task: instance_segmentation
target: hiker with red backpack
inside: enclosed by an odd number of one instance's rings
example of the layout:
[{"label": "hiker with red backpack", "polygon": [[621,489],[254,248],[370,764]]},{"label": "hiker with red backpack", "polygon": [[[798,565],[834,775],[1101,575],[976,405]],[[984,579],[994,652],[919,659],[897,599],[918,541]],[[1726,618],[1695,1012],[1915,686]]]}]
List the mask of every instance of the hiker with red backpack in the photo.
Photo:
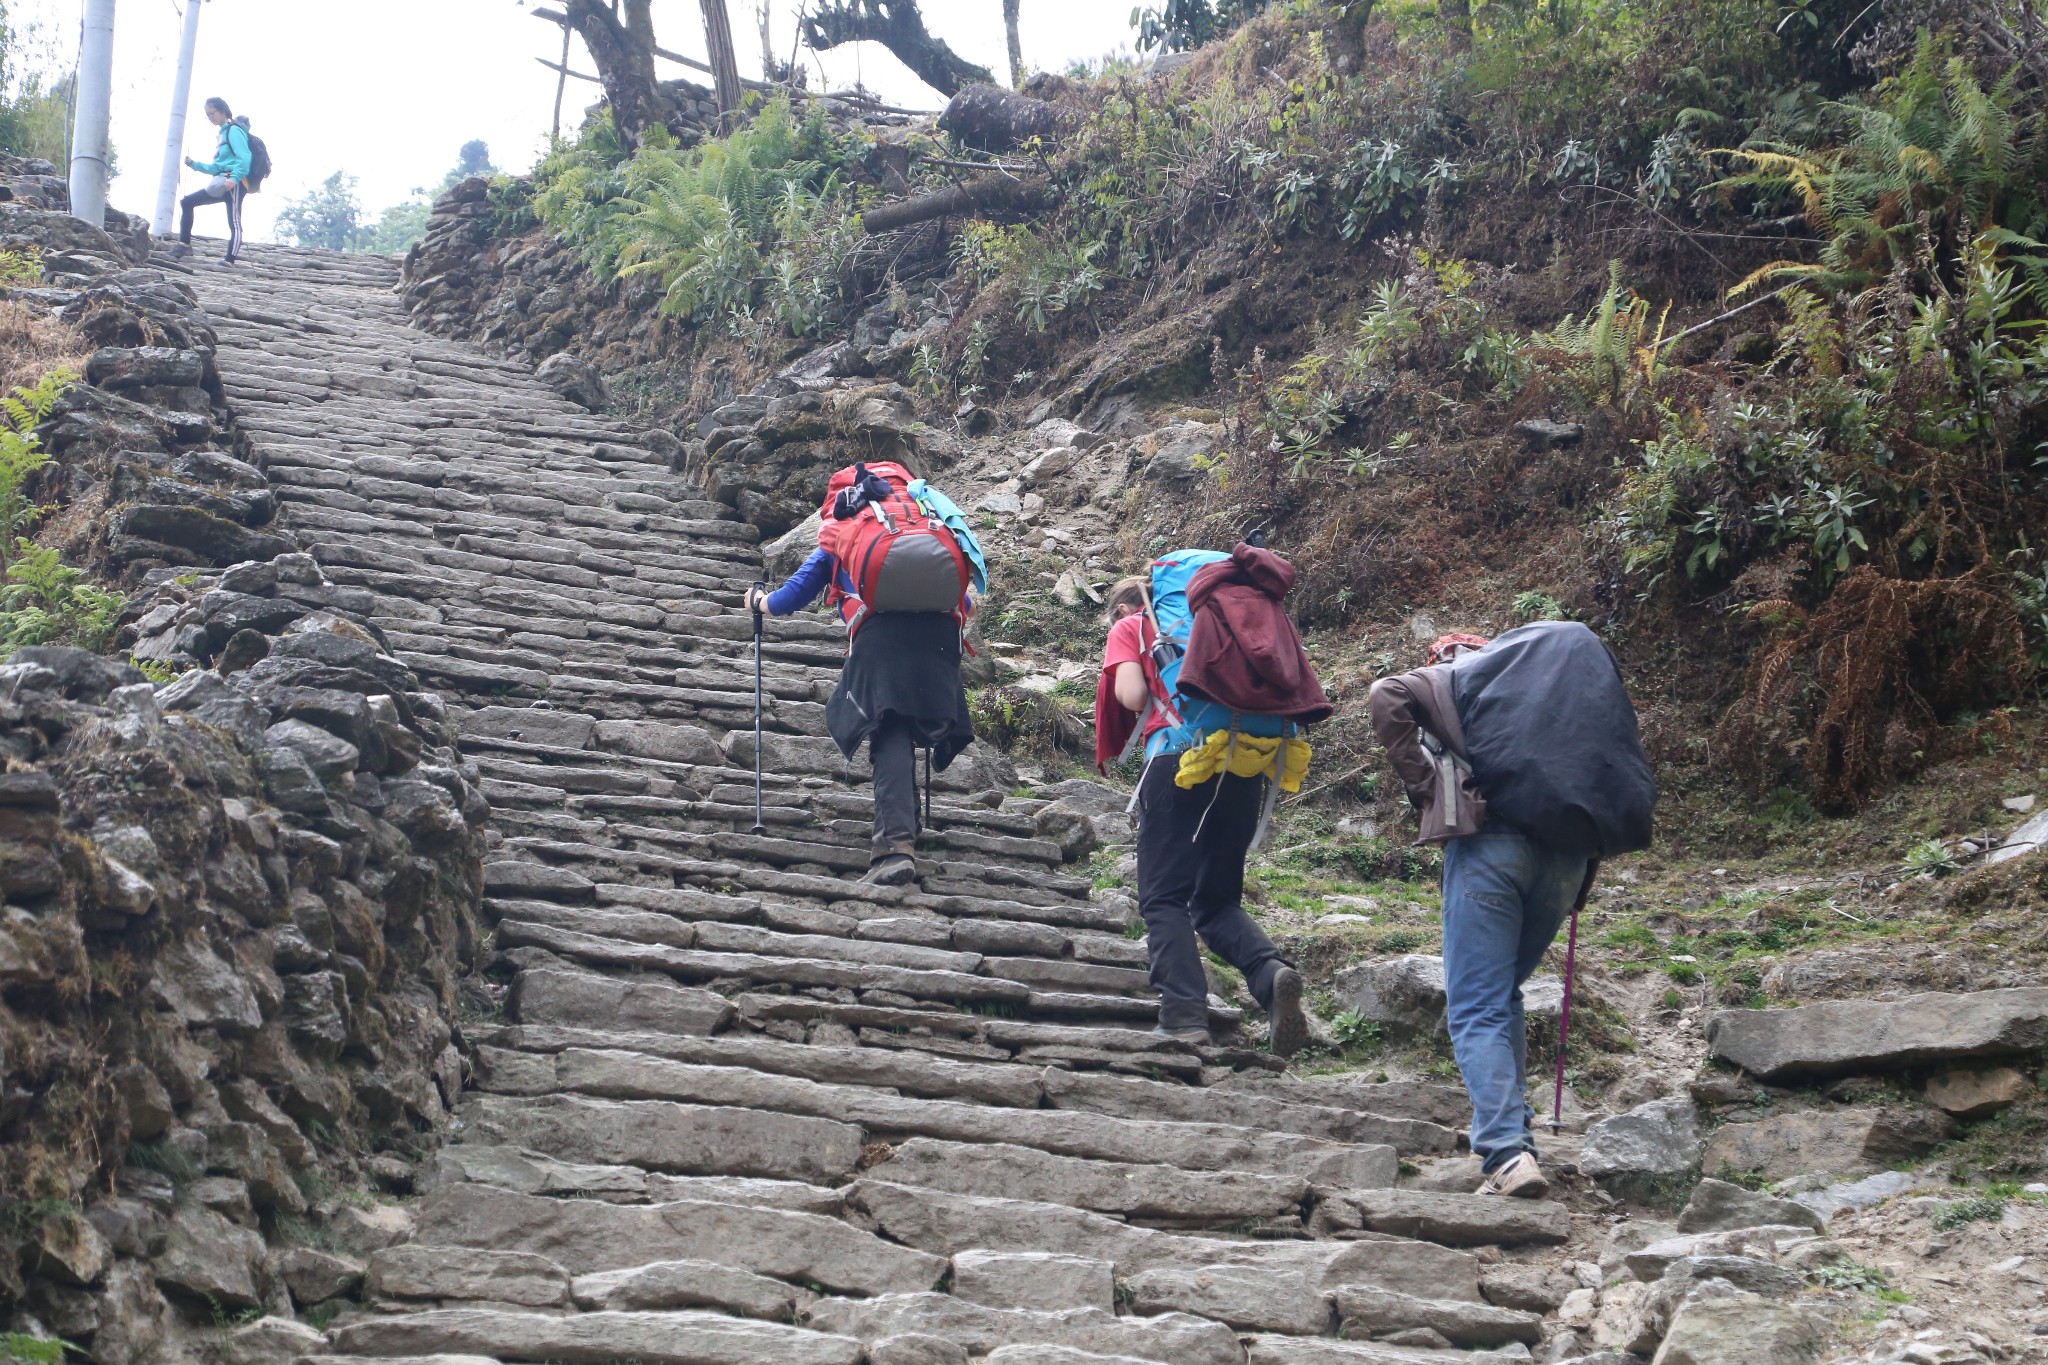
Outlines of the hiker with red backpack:
[{"label": "hiker with red backpack", "polygon": [[1150,981],[1161,999],[1158,1032],[1189,1042],[1209,1042],[1209,994],[1198,940],[1238,970],[1269,1020],[1271,1051],[1289,1057],[1308,1041],[1300,975],[1242,906],[1245,859],[1262,835],[1280,790],[1298,791],[1310,754],[1299,727],[1327,718],[1332,712],[1281,603],[1295,575],[1282,557],[1248,542],[1228,554],[1184,549],[1156,560],[1148,575],[1122,580],[1107,601],[1111,623],[1095,702],[1098,770],[1142,747],[1145,759],[1135,796],[1139,909],[1146,926]]},{"label": "hiker with red backpack", "polygon": [[944,770],[974,738],[960,671],[963,631],[975,597],[986,590],[986,563],[964,516],[950,500],[897,463],[877,462],[851,465],[832,476],[822,510],[818,549],[773,593],[758,584],[746,596],[750,611],[785,617],[825,594],[849,629],[848,657],[827,708],[827,730],[849,760],[866,741],[875,778],[871,866],[863,881],[895,887],[915,880],[919,814],[915,751],[927,750],[927,773]]},{"label": "hiker with red backpack", "polygon": [[1567,918],[1571,918],[1553,1129],[1562,1103],[1563,1027],[1569,1018],[1577,920],[1602,858],[1649,847],[1656,786],[1640,744],[1637,719],[1613,657],[1595,634],[1580,622],[1528,624],[1493,639],[1451,634],[1432,644],[1425,668],[1376,681],[1369,698],[1373,723],[1420,819],[1419,843],[1443,845],[1442,924],[1448,1031],[1473,1110],[1469,1144],[1483,1164],[1479,1194],[1538,1197],[1547,1191],[1533,1135],[1534,1111],[1526,1099],[1526,1028],[1522,990]]}]

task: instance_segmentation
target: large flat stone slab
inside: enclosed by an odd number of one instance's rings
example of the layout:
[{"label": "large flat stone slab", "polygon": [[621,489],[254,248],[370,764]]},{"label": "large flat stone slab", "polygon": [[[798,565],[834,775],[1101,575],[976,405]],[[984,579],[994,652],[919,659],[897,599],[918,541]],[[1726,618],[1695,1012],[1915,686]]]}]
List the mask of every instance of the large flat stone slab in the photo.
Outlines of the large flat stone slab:
[{"label": "large flat stone slab", "polygon": [[374,1252],[366,1269],[365,1290],[375,1298],[430,1300],[478,1300],[538,1307],[557,1307],[568,1303],[570,1276],[550,1259],[525,1252],[407,1244]]},{"label": "large flat stone slab", "polygon": [[507,998],[507,1015],[520,1023],[589,1026],[668,1033],[706,1035],[714,1032],[733,1016],[734,1006],[711,991],[656,982],[613,978],[590,972],[553,969],[532,969],[519,973]]},{"label": "large flat stone slab", "polygon": [[850,1174],[859,1162],[864,1135],[858,1127],[819,1117],[760,1112],[752,1108],[595,1099],[579,1095],[547,1095],[522,1098],[478,1094],[464,1103],[461,1114],[474,1141],[527,1148],[562,1158],[688,1174],[762,1177],[819,1183]]},{"label": "large flat stone slab", "polygon": [[574,1299],[581,1308],[620,1311],[668,1311],[691,1308],[714,1309],[740,1316],[779,1321],[793,1320],[798,1302],[808,1300],[809,1294],[781,1281],[730,1266],[698,1260],[669,1261],[576,1277],[571,1288]]},{"label": "large flat stone slab", "polygon": [[547,1257],[575,1276],[675,1260],[711,1261],[794,1282],[809,1282],[839,1293],[878,1294],[930,1289],[947,1270],[945,1258],[886,1241],[834,1218],[790,1211],[707,1202],[683,1201],[641,1206],[612,1205],[593,1200],[540,1198],[479,1186],[458,1186],[425,1196],[417,1206],[415,1243],[526,1251]]},{"label": "large flat stone slab", "polygon": [[1327,1212],[1344,1225],[1455,1246],[1560,1244],[1569,1240],[1571,1232],[1570,1212],[1560,1203],[1420,1191],[1384,1189],[1321,1191],[1323,1204],[1339,1203],[1357,1216],[1354,1224],[1333,1209]]},{"label": "large flat stone slab", "polygon": [[1240,1172],[1195,1172],[1164,1165],[1102,1162],[1058,1156],[1009,1144],[965,1144],[918,1138],[899,1145],[888,1160],[868,1169],[876,1179],[955,1192],[1062,1204],[1139,1219],[1213,1221],[1267,1218],[1297,1212],[1310,1187],[1304,1179]]},{"label": "large flat stone slab", "polygon": [[1530,1345],[1541,1340],[1541,1315],[1486,1304],[1415,1296],[1370,1286],[1354,1285],[1337,1287],[1335,1299],[1343,1336],[1365,1337],[1412,1328],[1427,1328],[1438,1332],[1458,1346],[1494,1347],[1516,1342]]},{"label": "large flat stone slab", "polygon": [[1449,1151],[1455,1146],[1455,1133],[1439,1125],[1402,1118],[1391,1118],[1333,1105],[1312,1105],[1289,1098],[1173,1084],[1097,1073],[1052,1069],[1043,1073],[1044,1090],[1055,1107],[1136,1117],[1222,1123],[1357,1144],[1388,1144],[1403,1153]]},{"label": "large flat stone slab", "polygon": [[1768,1081],[1821,1078],[2048,1050],[2048,987],[2024,987],[1963,994],[1926,993],[1894,1001],[1854,1000],[1822,1003],[1781,1010],[1730,1010],[1709,1016],[1707,1030],[1711,1054]]},{"label": "large flat stone slab", "polygon": [[383,1356],[439,1351],[486,1354],[506,1362],[552,1361],[601,1365],[632,1357],[646,1365],[860,1365],[865,1350],[854,1338],[705,1312],[652,1313],[602,1312],[562,1317],[531,1313],[457,1309],[359,1321],[335,1330],[335,1345],[343,1354]]},{"label": "large flat stone slab", "polygon": [[1030,1251],[1049,1249],[1111,1261],[1123,1276],[1154,1268],[1197,1269],[1224,1264],[1300,1271],[1320,1290],[1347,1283],[1371,1284],[1425,1296],[1480,1301],[1477,1260],[1468,1253],[1424,1242],[1392,1238],[1358,1241],[1238,1241],[1138,1227],[1101,1215],[1060,1205],[954,1194],[862,1179],[851,1188],[850,1204],[871,1218],[883,1234],[906,1245],[946,1256],[969,1250]]},{"label": "large flat stone slab", "polygon": [[1120,1318],[1091,1307],[1053,1313],[995,1309],[943,1294],[888,1295],[867,1301],[823,1300],[805,1311],[806,1322],[819,1330],[872,1341],[915,1332],[950,1340],[979,1356],[1008,1345],[1045,1344],[1180,1365],[1241,1365],[1243,1353],[1233,1332],[1220,1324],[1176,1313],[1149,1319]]},{"label": "large flat stone slab", "polygon": [[1134,1313],[1186,1312],[1225,1323],[1236,1330],[1272,1332],[1311,1336],[1329,1333],[1335,1321],[1330,1297],[1312,1285],[1302,1271],[1225,1265],[1188,1270],[1160,1268],[1139,1272],[1126,1280]]},{"label": "large flat stone slab", "polygon": [[1806,1111],[1783,1114],[1755,1122],[1724,1124],[1709,1140],[1702,1159],[1702,1171],[1713,1176],[1754,1174],[1768,1180],[1782,1180],[1799,1175],[1861,1175],[1921,1156],[1954,1133],[1955,1122],[1937,1109],[1892,1108],[1877,1110],[1855,1109]]}]

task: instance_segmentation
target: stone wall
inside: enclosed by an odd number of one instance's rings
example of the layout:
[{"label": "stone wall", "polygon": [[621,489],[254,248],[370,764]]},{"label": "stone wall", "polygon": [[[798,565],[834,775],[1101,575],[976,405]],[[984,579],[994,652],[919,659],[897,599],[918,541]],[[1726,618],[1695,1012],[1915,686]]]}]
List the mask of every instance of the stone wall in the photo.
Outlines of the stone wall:
[{"label": "stone wall", "polygon": [[364,1191],[407,1189],[413,1159],[437,1138],[464,1082],[456,1037],[459,982],[474,963],[486,806],[441,700],[387,652],[363,590],[335,585],[275,527],[276,502],[261,473],[244,461],[213,363],[213,333],[188,287],[90,226],[21,202],[0,203],[0,244],[42,252],[46,283],[9,293],[15,305],[77,326],[90,353],[84,375],[39,433],[54,458],[31,495],[58,507],[45,538],[132,591],[115,644],[130,663],[58,645],[22,649],[0,663],[0,1330],[65,1337],[104,1365],[191,1360],[220,1320],[262,1306],[308,1305],[351,1289],[362,1256],[392,1238]]}]

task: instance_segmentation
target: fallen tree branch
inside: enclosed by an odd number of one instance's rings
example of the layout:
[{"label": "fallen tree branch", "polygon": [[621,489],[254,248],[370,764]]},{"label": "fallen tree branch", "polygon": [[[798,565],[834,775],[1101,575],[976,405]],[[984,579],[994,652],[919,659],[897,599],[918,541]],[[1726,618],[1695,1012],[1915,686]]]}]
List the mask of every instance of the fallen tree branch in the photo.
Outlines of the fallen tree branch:
[{"label": "fallen tree branch", "polygon": [[808,46],[820,52],[851,42],[871,40],[881,43],[927,85],[949,97],[971,84],[994,84],[993,73],[960,57],[947,43],[928,32],[916,0],[829,0],[801,22],[801,31]]},{"label": "fallen tree branch", "polygon": [[862,216],[863,230],[869,234],[878,234],[936,218],[998,209],[1031,213],[1051,206],[1049,187],[1042,183],[1021,181],[1007,176],[987,176],[926,195],[869,209]]},{"label": "fallen tree branch", "polygon": [[536,61],[548,69],[566,77],[571,77],[581,80],[602,85],[602,81],[600,77],[577,71],[569,68],[564,64],[554,62],[542,57],[535,57]]}]

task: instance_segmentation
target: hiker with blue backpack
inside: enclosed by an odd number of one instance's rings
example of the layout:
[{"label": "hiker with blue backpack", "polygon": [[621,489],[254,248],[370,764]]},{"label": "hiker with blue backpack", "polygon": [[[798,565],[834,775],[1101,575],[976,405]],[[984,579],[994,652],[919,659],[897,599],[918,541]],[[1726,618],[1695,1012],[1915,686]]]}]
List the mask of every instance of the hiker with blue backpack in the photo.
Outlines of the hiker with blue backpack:
[{"label": "hiker with blue backpack", "polygon": [[875,778],[871,866],[862,881],[896,887],[917,879],[916,846],[920,825],[915,751],[925,749],[928,809],[930,772],[943,770],[975,738],[959,671],[965,623],[986,583],[985,559],[961,510],[935,488],[894,462],[849,465],[832,476],[821,511],[819,545],[782,586],[771,592],[757,583],[745,599],[759,626],[760,613],[781,617],[802,609],[824,593],[850,632],[847,660],[827,710],[827,727],[842,754],[851,760],[865,741]]},{"label": "hiker with blue backpack", "polygon": [[1637,720],[1615,661],[1598,636],[1580,622],[1526,624],[1494,639],[1452,634],[1431,645],[1425,668],[1376,681],[1369,695],[1372,721],[1419,817],[1419,843],[1443,845],[1442,925],[1447,1027],[1473,1110],[1469,1143],[1483,1165],[1479,1194],[1538,1198],[1549,1189],[1538,1158],[1526,1088],[1527,1035],[1522,988],[1570,916],[1552,1125],[1556,1128],[1562,1103],[1564,1035],[1569,1020],[1577,920],[1602,858],[1649,847],[1656,786],[1640,744]]},{"label": "hiker with blue backpack", "polygon": [[1107,599],[1110,627],[1095,705],[1098,769],[1142,751],[1144,760],[1135,796],[1139,912],[1145,923],[1150,982],[1160,995],[1159,1033],[1190,1043],[1209,1042],[1209,993],[1201,955],[1202,943],[1240,972],[1269,1021],[1271,1051],[1289,1057],[1308,1041],[1300,975],[1242,906],[1246,857],[1261,839],[1280,790],[1298,791],[1310,756],[1300,728],[1332,713],[1281,602],[1295,578],[1285,559],[1249,542],[1228,553],[1184,549],[1155,560],[1148,574],[1118,582]]},{"label": "hiker with blue backpack", "polygon": [[244,200],[249,192],[258,187],[269,170],[268,154],[260,140],[252,136],[246,118],[235,118],[226,102],[217,96],[206,99],[203,111],[210,122],[220,130],[214,161],[204,163],[188,157],[184,163],[192,169],[214,177],[208,185],[179,201],[182,211],[177,256],[189,252],[197,207],[214,203],[225,204],[230,232],[223,263],[231,265],[237,261],[242,245]]}]

